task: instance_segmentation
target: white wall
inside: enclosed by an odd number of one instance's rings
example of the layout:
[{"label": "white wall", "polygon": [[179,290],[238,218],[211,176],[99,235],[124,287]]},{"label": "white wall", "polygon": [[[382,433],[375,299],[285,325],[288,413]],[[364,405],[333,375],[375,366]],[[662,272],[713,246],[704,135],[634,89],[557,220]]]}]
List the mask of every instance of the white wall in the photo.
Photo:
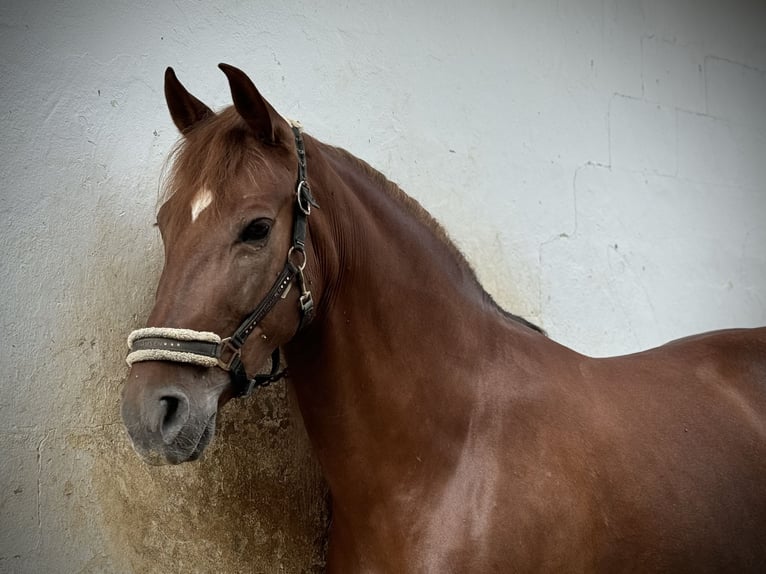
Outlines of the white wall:
[{"label": "white wall", "polygon": [[147,469],[127,449],[117,412],[125,336],[146,317],[162,256],[152,224],[162,161],[176,137],[162,97],[162,70],[170,64],[193,93],[215,108],[229,104],[227,83],[216,65],[220,60],[244,68],[281,113],[301,120],[309,133],[353,151],[388,175],[438,217],[470,259],[490,292],[509,309],[542,324],[552,337],[586,353],[599,355],[634,351],[700,330],[766,324],[766,9],[761,1],[611,0],[488,2],[326,2],[302,1],[173,3],[33,2],[15,0],[0,6],[0,242],[2,246],[0,358],[0,572],[61,572],[226,570],[300,571],[320,568],[324,493],[297,418],[280,388],[226,409],[223,435],[204,463],[169,469]]}]

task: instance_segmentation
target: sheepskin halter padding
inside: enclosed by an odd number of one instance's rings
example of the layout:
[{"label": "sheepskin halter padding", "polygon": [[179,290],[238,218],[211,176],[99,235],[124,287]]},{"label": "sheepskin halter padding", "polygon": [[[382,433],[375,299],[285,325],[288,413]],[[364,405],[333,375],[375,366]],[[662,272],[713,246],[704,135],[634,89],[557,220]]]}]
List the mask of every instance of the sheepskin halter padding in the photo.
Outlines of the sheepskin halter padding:
[{"label": "sheepskin halter padding", "polygon": [[[207,367],[218,367],[218,360],[213,356],[199,354],[179,349],[183,346],[173,341],[207,343],[213,349],[217,349],[221,342],[220,336],[211,332],[162,327],[149,327],[132,331],[128,338],[128,346],[130,351],[126,358],[126,362],[130,367],[133,363],[147,361],[171,361],[197,365]],[[140,349],[134,349],[134,343],[154,339],[152,348]]]}]

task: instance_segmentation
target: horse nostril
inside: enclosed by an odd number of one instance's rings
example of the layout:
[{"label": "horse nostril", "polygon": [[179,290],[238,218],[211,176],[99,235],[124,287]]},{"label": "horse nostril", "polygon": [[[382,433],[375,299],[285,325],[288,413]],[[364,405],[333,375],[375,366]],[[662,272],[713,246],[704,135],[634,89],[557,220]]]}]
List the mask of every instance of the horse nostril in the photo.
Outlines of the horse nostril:
[{"label": "horse nostril", "polygon": [[189,417],[189,403],[187,397],[181,394],[163,396],[159,399],[160,407],[160,433],[164,442],[168,444],[172,443],[176,438],[184,426]]}]

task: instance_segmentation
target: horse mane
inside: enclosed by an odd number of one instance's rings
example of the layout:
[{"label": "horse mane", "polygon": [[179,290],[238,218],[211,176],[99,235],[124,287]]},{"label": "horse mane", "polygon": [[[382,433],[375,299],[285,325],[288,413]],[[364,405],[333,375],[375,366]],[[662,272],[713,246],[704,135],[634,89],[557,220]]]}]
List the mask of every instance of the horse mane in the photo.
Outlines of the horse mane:
[{"label": "horse mane", "polygon": [[480,291],[485,301],[505,317],[547,336],[546,332],[540,327],[524,318],[509,312],[499,305],[492,296],[486,291],[476,275],[475,271],[464,255],[449,236],[445,229],[418,201],[406,193],[396,184],[366,162],[342,148],[334,146],[322,144],[328,149],[337,153],[350,162],[357,166],[382,189],[400,203],[423,224],[433,232],[436,236],[449,250],[457,262]]},{"label": "horse mane", "polygon": [[[167,216],[169,225],[183,224],[188,218],[188,206],[197,192],[204,187],[210,190],[216,198],[228,190],[226,183],[235,176],[240,177],[244,173],[250,178],[254,186],[258,185],[258,174],[271,168],[259,148],[247,125],[233,107],[229,107],[203,121],[180,139],[171,151],[166,162],[160,194],[160,204],[168,205]],[[482,286],[473,268],[442,226],[422,205],[366,162],[341,148],[321,143],[325,150],[339,154],[342,158],[358,167],[383,190],[434,233],[439,240],[448,248],[457,262],[480,291],[486,302],[505,317],[543,334],[544,330],[536,325],[503,309]],[[178,197],[178,202],[167,202],[172,198]],[[215,200],[211,207],[215,208]]]}]

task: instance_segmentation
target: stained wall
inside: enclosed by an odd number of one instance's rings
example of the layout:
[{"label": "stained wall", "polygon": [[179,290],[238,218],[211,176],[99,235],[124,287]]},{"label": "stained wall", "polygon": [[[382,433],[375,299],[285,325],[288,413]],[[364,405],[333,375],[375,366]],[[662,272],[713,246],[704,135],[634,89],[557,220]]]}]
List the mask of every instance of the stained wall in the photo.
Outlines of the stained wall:
[{"label": "stained wall", "polygon": [[492,2],[196,2],[8,2],[0,5],[0,244],[2,248],[0,294],[0,572],[321,572],[327,495],[288,390],[280,386],[226,408],[217,442],[202,462],[170,468],[147,468],[131,453],[117,415],[126,335],[148,315],[162,256],[153,222],[163,161],[177,135],[163,104],[162,73],[171,64],[192,92],[215,108],[229,104],[228,87],[216,64],[221,60],[243,68],[284,115],[300,119],[311,134],[354,152],[391,177],[439,218],[475,267],[490,292],[509,309],[542,324],[554,338],[588,354],[627,353],[705,329],[766,324],[766,10],[759,2],[601,0]]}]

